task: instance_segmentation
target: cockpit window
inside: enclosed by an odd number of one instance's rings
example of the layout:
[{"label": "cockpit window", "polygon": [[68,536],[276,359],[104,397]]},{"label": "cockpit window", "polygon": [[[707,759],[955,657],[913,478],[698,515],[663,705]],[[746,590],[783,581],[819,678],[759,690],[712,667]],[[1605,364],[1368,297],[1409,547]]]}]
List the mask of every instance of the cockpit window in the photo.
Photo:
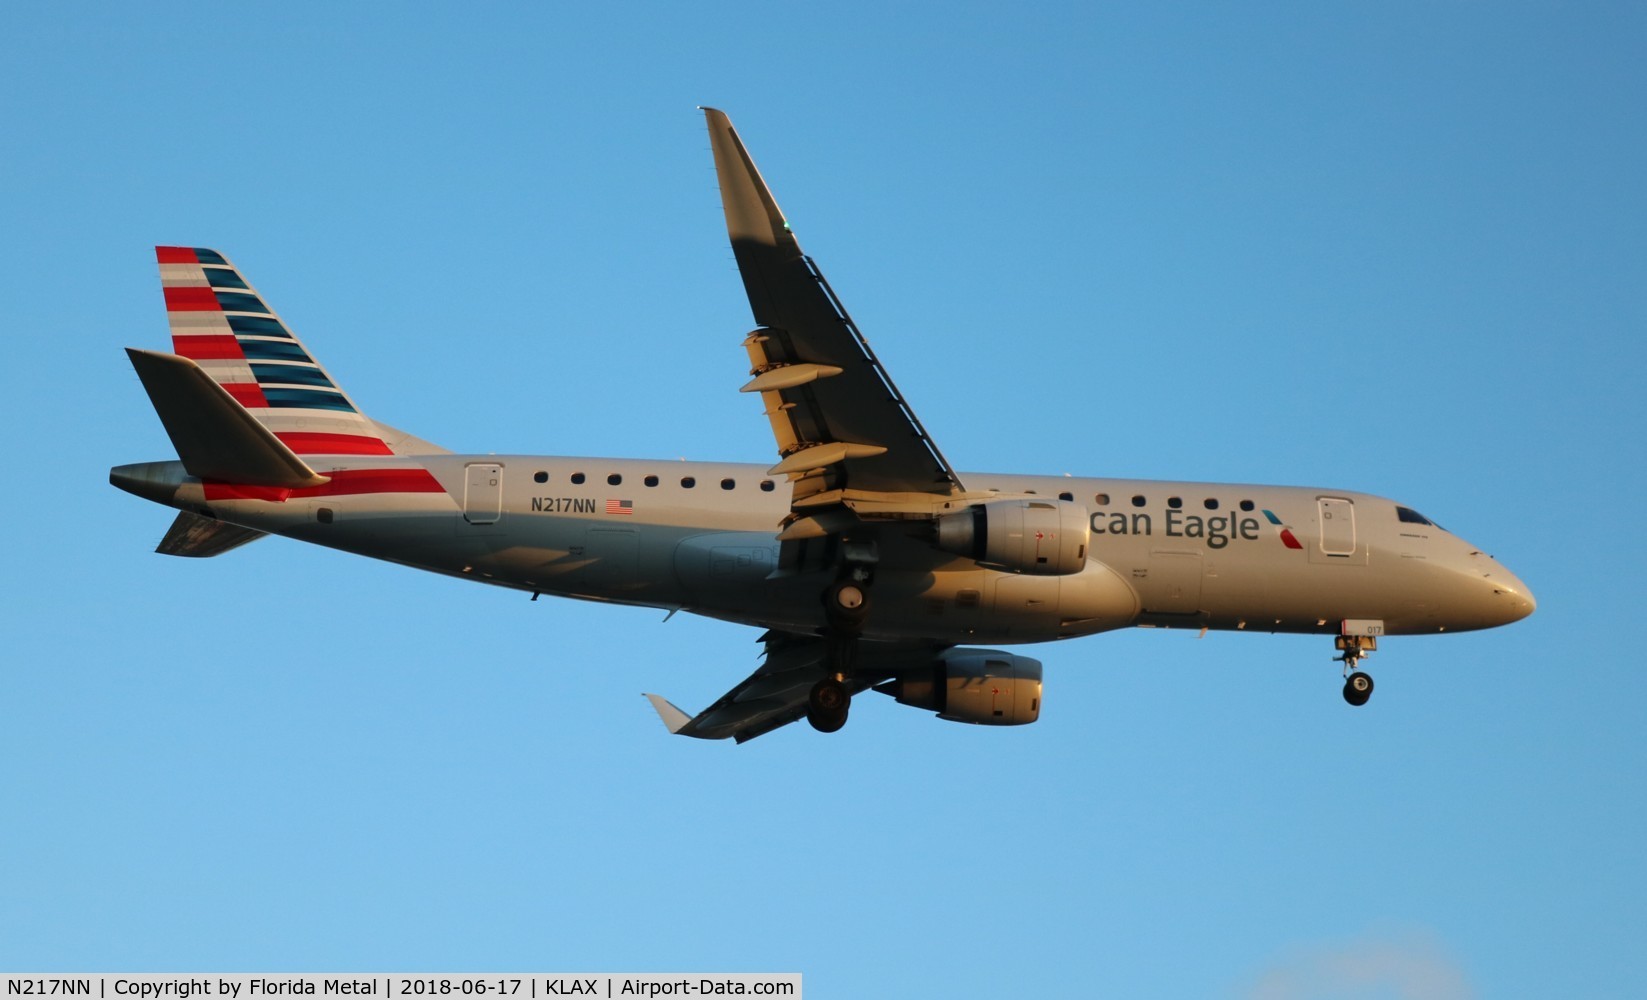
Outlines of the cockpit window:
[{"label": "cockpit window", "polygon": [[1418,512],[1410,508],[1399,506],[1396,507],[1398,518],[1401,522],[1436,527],[1433,522]]}]

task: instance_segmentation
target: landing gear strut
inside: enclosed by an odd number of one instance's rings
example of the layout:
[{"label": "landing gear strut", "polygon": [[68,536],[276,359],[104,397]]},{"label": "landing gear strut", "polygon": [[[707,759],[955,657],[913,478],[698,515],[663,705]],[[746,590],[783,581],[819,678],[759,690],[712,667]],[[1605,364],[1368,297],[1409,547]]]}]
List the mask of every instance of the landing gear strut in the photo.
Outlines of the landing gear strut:
[{"label": "landing gear strut", "polygon": [[860,635],[869,610],[868,571],[860,568],[851,572],[828,587],[822,595],[827,625],[826,677],[815,684],[809,693],[807,719],[818,732],[835,733],[845,725],[850,710],[851,692],[849,681]]},{"label": "landing gear strut", "polygon": [[1364,706],[1370,698],[1374,688],[1373,677],[1357,668],[1361,658],[1377,649],[1376,637],[1340,635],[1336,640],[1336,648],[1342,652],[1335,660],[1344,664],[1345,681],[1342,694],[1346,702],[1353,706]]}]

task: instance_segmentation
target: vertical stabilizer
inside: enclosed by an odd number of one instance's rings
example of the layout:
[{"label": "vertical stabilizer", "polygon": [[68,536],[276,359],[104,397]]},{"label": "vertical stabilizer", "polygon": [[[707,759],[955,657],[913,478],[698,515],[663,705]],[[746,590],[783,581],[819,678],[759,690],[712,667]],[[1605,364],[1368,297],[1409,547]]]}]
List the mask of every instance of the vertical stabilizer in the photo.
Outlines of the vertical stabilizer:
[{"label": "vertical stabilizer", "polygon": [[245,278],[220,252],[211,249],[161,246],[156,251],[175,354],[193,361],[296,455],[396,455],[392,442],[424,443],[397,432],[388,433],[366,417]]}]

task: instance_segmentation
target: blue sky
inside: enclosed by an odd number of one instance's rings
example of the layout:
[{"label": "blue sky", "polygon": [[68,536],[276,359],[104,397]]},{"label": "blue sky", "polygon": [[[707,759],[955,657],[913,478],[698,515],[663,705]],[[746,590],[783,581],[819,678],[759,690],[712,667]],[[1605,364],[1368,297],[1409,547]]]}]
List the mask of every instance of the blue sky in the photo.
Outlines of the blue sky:
[{"label": "blue sky", "polygon": [[[1638,5],[732,5],[680,6],[11,5],[0,19],[0,315],[10,336],[3,622],[12,642],[0,672],[0,968],[159,970],[801,970],[810,996],[1608,997],[1642,995],[1643,677],[1629,624],[1640,614],[1643,276],[1647,276],[1647,16]],[[151,554],[171,515],[106,486],[109,465],[172,455],[120,348],[167,346],[152,245],[223,248],[372,414],[458,450],[767,461],[772,442],[742,382],[748,311],[725,238],[699,103],[729,111],[797,231],[957,468],[1342,486],[1400,498],[1500,557],[1537,593],[1538,614],[1503,631],[1389,641],[1368,664],[1380,686],[1367,710],[1344,706],[1328,642],[1312,638],[1127,632],[1045,648],[1047,711],[1032,728],[976,730],[868,698],[837,738],[794,727],[743,747],[667,738],[640,691],[700,708],[754,667],[753,631],[681,616],[524,598],[273,539],[203,563]]]}]

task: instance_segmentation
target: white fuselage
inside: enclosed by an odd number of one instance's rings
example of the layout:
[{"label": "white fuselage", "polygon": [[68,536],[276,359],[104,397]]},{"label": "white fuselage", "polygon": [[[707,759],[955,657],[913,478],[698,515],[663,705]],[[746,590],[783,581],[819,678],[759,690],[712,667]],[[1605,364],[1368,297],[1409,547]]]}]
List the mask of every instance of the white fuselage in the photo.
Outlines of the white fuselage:
[{"label": "white fuselage", "polygon": [[[896,570],[875,579],[877,610],[865,638],[1001,643],[1036,642],[1132,625],[1338,634],[1344,620],[1376,621],[1385,635],[1480,629],[1518,620],[1534,609],[1529,589],[1488,555],[1384,498],[1343,490],[1251,485],[962,473],[969,491],[1063,499],[1085,506],[1091,537],[1085,570],[1065,576],[1032,576],[995,569],[935,548],[928,523],[889,522],[878,533],[882,559]],[[159,502],[242,526],[437,572],[531,592],[682,610],[762,627],[810,633],[824,624],[816,575],[779,571],[778,526],[791,511],[788,483],[757,465],[508,455],[432,455],[315,460],[316,471],[335,477],[333,486],[248,497],[200,483],[173,461],[120,467],[112,475],[116,485]],[[429,483],[417,492],[398,492],[396,475],[412,469]],[[342,487],[354,474],[369,486]]]}]

